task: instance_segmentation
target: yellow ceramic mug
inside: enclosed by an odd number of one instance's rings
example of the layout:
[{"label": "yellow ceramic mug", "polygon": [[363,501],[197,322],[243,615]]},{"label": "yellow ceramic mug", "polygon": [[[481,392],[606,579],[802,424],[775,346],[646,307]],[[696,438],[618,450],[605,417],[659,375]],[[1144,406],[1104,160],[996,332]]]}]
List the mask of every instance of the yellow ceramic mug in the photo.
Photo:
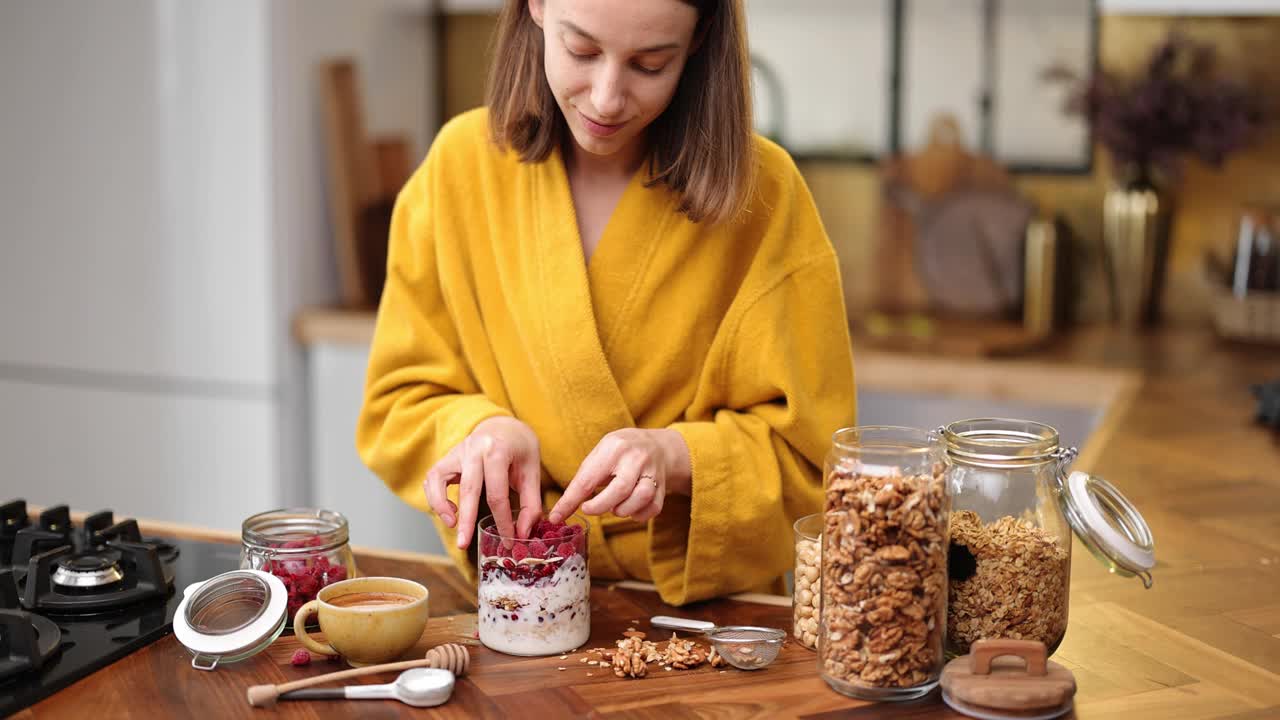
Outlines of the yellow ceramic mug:
[{"label": "yellow ceramic mug", "polygon": [[[295,613],[294,628],[296,637],[311,652],[323,655],[342,655],[350,665],[357,667],[397,660],[420,639],[428,619],[428,589],[419,583],[405,579],[389,577],[361,577],[338,582],[322,588],[315,599],[305,604]],[[307,634],[305,624],[313,613],[318,615],[320,628],[329,643],[321,643]]]}]

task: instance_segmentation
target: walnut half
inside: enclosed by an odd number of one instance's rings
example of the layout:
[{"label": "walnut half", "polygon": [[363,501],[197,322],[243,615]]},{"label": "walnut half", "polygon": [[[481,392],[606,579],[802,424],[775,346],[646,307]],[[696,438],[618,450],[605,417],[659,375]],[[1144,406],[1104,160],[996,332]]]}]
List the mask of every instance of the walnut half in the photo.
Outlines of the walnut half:
[{"label": "walnut half", "polygon": [[612,662],[615,676],[619,677],[642,678],[647,674],[647,664],[644,658],[645,651],[639,638],[628,638],[618,642],[618,650],[613,653]]}]

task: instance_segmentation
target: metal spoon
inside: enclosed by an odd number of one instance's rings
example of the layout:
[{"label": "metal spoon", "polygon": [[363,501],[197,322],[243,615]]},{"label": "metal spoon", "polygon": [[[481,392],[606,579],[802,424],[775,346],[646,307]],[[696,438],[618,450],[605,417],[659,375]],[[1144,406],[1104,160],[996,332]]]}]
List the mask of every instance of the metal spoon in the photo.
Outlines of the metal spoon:
[{"label": "metal spoon", "polygon": [[415,707],[430,707],[442,704],[448,700],[455,685],[455,675],[447,670],[432,668],[417,668],[403,671],[395,682],[381,685],[352,685],[335,688],[312,688],[295,690],[281,694],[279,700],[347,699],[352,700],[375,699],[394,699]]}]

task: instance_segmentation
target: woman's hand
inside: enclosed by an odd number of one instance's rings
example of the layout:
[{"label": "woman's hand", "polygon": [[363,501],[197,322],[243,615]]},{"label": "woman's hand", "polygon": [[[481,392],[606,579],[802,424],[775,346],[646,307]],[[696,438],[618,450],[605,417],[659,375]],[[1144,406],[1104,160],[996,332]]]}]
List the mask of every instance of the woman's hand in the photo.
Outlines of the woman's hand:
[{"label": "woman's hand", "polygon": [[[690,470],[689,451],[683,437],[676,430],[627,428],[611,432],[602,439],[583,462],[563,495],[550,512],[548,520],[559,523],[579,509],[590,515],[601,515],[609,512],[643,522],[659,515],[668,492],[688,495]],[[594,491],[603,486],[603,491],[588,500]]]},{"label": "woman's hand", "polygon": [[[428,504],[447,526],[457,529],[457,548],[467,548],[475,531],[480,494],[483,488],[498,533],[505,537],[527,537],[542,512],[540,450],[537,436],[527,424],[510,417],[499,416],[487,419],[478,424],[471,433],[428,471],[424,486]],[[517,492],[520,504],[518,521],[513,525],[509,492],[513,487]],[[458,505],[447,499],[447,486],[460,484]]]}]

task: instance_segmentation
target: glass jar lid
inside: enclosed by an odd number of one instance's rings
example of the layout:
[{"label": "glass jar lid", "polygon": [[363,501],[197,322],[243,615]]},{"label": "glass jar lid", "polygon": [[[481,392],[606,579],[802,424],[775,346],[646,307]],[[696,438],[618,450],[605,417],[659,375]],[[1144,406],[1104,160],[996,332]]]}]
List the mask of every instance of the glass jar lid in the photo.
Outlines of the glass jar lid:
[{"label": "glass jar lid", "polygon": [[173,619],[174,632],[179,641],[193,653],[192,665],[198,669],[212,670],[220,663],[236,662],[256,654],[271,644],[283,631],[287,618],[287,589],[279,578],[260,570],[235,570],[187,587]]},{"label": "glass jar lid", "polygon": [[1148,525],[1136,507],[1117,489],[1103,478],[1074,470],[1067,478],[1061,489],[1060,498],[1064,513],[1076,534],[1087,548],[1114,573],[1124,576],[1138,576],[1146,588],[1150,588],[1153,582],[1150,571],[1154,566],[1154,541]]},{"label": "glass jar lid", "polygon": [[1148,589],[1152,584],[1150,571],[1154,566],[1154,543],[1149,527],[1136,507],[1117,489],[1104,479],[1077,471],[1067,476],[1066,469],[1077,455],[1076,448],[1060,448],[1058,430],[1048,425],[1032,421],[1000,418],[980,418],[954,422],[938,430],[946,441],[948,457],[954,462],[989,469],[1013,469],[1040,466],[1055,461],[1055,478],[1058,484],[1058,501],[1069,524],[1085,546],[1112,572],[1126,577],[1137,576]]}]

